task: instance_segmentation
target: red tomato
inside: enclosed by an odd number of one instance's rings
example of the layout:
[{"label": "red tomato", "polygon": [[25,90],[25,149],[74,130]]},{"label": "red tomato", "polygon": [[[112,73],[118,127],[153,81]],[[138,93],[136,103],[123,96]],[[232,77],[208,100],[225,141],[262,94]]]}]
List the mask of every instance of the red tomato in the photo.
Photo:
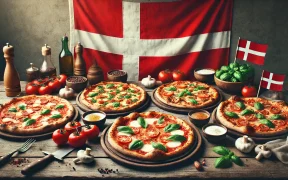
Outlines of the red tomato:
[{"label": "red tomato", "polygon": [[81,132],[77,133],[79,132],[75,132],[69,135],[68,141],[69,145],[73,146],[71,147],[76,147],[76,148],[84,146],[86,142],[87,138],[82,130]]},{"label": "red tomato", "polygon": [[154,121],[154,125],[158,128],[162,128],[166,127],[167,123],[165,122],[161,123],[163,124],[158,124],[158,122],[156,121]]},{"label": "red tomato", "polygon": [[70,134],[76,131],[76,128],[80,127],[81,125],[79,122],[75,121],[70,121],[72,122],[68,122],[65,126],[64,129]]},{"label": "red tomato", "polygon": [[38,94],[39,88],[39,86],[35,84],[31,83],[28,83],[25,88],[25,91],[27,95],[36,94]]},{"label": "red tomato", "polygon": [[91,139],[97,138],[100,132],[98,127],[95,125],[88,125],[84,127],[82,131],[83,131],[84,135],[90,140]]},{"label": "red tomato", "polygon": [[48,84],[48,85],[52,90],[54,92],[58,92],[60,89],[62,85],[59,80],[58,82],[58,79],[53,79],[55,80],[51,80]]},{"label": "red tomato", "polygon": [[175,93],[171,91],[170,92],[166,92],[164,91],[163,95],[166,96],[171,96]]},{"label": "red tomato", "polygon": [[62,145],[66,144],[68,140],[69,134],[66,130],[62,129],[58,129],[54,131],[52,137],[53,141],[58,145]]},{"label": "red tomato", "polygon": [[242,95],[245,97],[255,97],[257,95],[257,91],[255,87],[253,86],[244,86],[242,89]]},{"label": "red tomato", "polygon": [[39,94],[42,95],[47,94],[51,94],[52,92],[52,90],[49,86],[43,85],[41,86],[40,86],[39,90]]},{"label": "red tomato", "polygon": [[152,138],[154,138],[158,136],[159,135],[159,131],[155,128],[148,128],[147,131],[147,135]]},{"label": "red tomato", "polygon": [[168,138],[172,135],[166,134],[161,134],[160,137],[161,142],[166,143],[170,141],[166,139]]},{"label": "red tomato", "polygon": [[138,134],[140,132],[140,128],[136,127],[131,127],[134,133],[134,134]]},{"label": "red tomato", "polygon": [[185,80],[185,76],[186,77],[184,72],[183,72],[179,70],[175,70],[174,72],[173,70],[172,77],[173,75],[173,80],[176,81],[180,81]]},{"label": "red tomato", "polygon": [[171,82],[173,77],[172,76],[172,72],[168,69],[161,71],[158,75],[158,79],[162,82],[164,83]]},{"label": "red tomato", "polygon": [[270,107],[270,109],[271,113],[275,114],[279,114],[281,111],[282,110],[277,107],[274,106]]},{"label": "red tomato", "polygon": [[66,83],[67,76],[64,74],[60,74],[58,77],[58,81],[61,83],[62,87],[64,87]]},{"label": "red tomato", "polygon": [[130,143],[132,140],[132,138],[128,136],[123,135],[119,135],[118,137],[117,135],[117,141],[121,143],[126,144]]}]

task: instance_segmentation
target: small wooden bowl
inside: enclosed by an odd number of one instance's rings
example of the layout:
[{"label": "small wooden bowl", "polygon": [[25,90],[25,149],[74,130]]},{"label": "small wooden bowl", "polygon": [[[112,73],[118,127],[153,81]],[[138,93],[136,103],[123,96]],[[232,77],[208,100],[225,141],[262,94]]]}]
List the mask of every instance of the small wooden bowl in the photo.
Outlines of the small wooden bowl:
[{"label": "small wooden bowl", "polygon": [[215,76],[214,75],[214,80],[216,85],[220,88],[226,92],[230,93],[239,94],[241,93],[241,91],[245,84],[244,82],[232,82],[224,81],[219,79]]},{"label": "small wooden bowl", "polygon": [[[189,120],[198,127],[201,127],[208,123],[210,119],[210,113],[208,111],[204,110],[191,110],[193,111],[189,111],[188,116]],[[205,119],[196,119],[191,117],[192,114],[197,112],[202,112],[208,115],[209,116]]]},{"label": "small wooden bowl", "polygon": [[[213,82],[215,73],[215,71],[214,69],[208,68],[198,68],[194,70],[194,75],[195,79],[201,82],[204,82],[209,83]],[[210,74],[201,74],[196,71],[203,70],[201,69],[213,70],[214,72],[214,73]]]},{"label": "small wooden bowl", "polygon": [[[206,125],[202,127],[202,132],[204,137],[210,142],[216,143],[221,141],[225,139],[228,131],[226,127],[225,126],[214,123],[209,123],[211,124],[206,124]],[[206,133],[205,130],[208,126],[212,126],[213,125],[218,126],[224,128],[226,132],[224,134],[218,135],[214,135]]]},{"label": "small wooden bowl", "polygon": [[112,70],[108,72],[107,73],[107,77],[109,81],[110,81],[125,82],[123,83],[127,82],[127,80],[128,76],[126,71],[122,70]]},{"label": "small wooden bowl", "polygon": [[[82,114],[81,118],[84,123],[84,124],[91,125],[96,125],[100,128],[103,127],[106,121],[106,113],[105,113],[102,111],[92,110],[94,111],[88,111]],[[92,113],[98,113],[103,114],[103,118],[97,121],[89,121],[84,118],[89,114],[91,114]]]},{"label": "small wooden bowl", "polygon": [[[71,88],[76,92],[78,93],[82,91],[87,87],[87,83],[88,81],[86,77],[82,76],[71,76],[67,78],[66,81],[66,85],[70,88]],[[72,81],[73,78],[80,78],[84,79],[80,82],[79,80],[79,82],[75,81],[77,82]]]}]

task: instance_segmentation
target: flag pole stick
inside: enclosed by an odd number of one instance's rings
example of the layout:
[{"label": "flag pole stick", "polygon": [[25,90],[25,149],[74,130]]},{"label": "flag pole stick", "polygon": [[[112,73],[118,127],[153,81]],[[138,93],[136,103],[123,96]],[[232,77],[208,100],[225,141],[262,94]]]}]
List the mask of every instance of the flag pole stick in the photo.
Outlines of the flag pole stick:
[{"label": "flag pole stick", "polygon": [[237,45],[235,55],[234,64],[236,61],[236,57],[239,44],[240,37],[239,36]]},{"label": "flag pole stick", "polygon": [[264,71],[263,69],[262,72],[262,73],[259,85],[257,94],[257,98],[258,98],[260,90],[262,79]]}]

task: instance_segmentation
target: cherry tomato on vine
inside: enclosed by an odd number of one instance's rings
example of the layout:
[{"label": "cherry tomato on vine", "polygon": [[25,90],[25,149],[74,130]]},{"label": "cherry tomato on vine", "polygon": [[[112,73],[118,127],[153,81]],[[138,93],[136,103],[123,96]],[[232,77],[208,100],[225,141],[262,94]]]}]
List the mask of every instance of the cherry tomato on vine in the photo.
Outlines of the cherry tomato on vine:
[{"label": "cherry tomato on vine", "polygon": [[68,140],[69,145],[71,145],[73,147],[83,147],[81,146],[85,145],[87,138],[84,133],[83,131],[78,132],[78,131],[75,132],[70,134]]},{"label": "cherry tomato on vine", "polygon": [[25,88],[25,91],[27,95],[36,94],[40,93],[39,92],[39,86],[35,84],[31,83],[28,83]]},{"label": "cherry tomato on vine", "polygon": [[95,125],[87,125],[85,126],[84,126],[82,130],[85,136],[90,140],[98,137],[100,132],[98,127]]},{"label": "cherry tomato on vine", "polygon": [[79,122],[75,121],[70,121],[72,122],[68,122],[65,126],[64,129],[70,134],[76,131],[76,128],[78,128],[78,130],[81,129],[77,127],[80,127],[81,125]]},{"label": "cherry tomato on vine", "polygon": [[242,89],[242,95],[245,97],[255,97],[257,95],[257,91],[255,87],[253,86],[244,86]]},{"label": "cherry tomato on vine", "polygon": [[62,129],[58,129],[54,131],[52,135],[52,138],[54,142],[58,145],[62,145],[66,144],[68,140],[69,134],[66,130]]},{"label": "cherry tomato on vine", "polygon": [[52,91],[51,87],[50,87],[46,85],[41,85],[39,89],[39,94],[42,95],[47,94],[51,94],[52,92]]},{"label": "cherry tomato on vine", "polygon": [[158,79],[162,82],[164,83],[171,82],[173,78],[172,76],[172,72],[168,69],[161,71],[158,75]]}]

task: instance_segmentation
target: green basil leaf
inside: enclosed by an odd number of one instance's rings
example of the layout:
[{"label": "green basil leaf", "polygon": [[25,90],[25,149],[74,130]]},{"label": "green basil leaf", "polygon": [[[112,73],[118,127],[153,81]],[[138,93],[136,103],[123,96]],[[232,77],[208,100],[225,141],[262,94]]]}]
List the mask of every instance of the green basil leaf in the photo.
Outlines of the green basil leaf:
[{"label": "green basil leaf", "polygon": [[131,101],[133,102],[137,102],[139,100],[136,98]]},{"label": "green basil leaf", "polygon": [[234,104],[242,110],[245,109],[245,106],[243,102],[237,102]]},{"label": "green basil leaf", "polygon": [[130,96],[132,95],[128,94],[123,97],[126,99],[128,99],[132,97]]},{"label": "green basil leaf", "polygon": [[64,105],[60,104],[56,106],[55,109],[59,109],[64,108]]},{"label": "green basil leaf", "polygon": [[51,117],[51,118],[56,119],[61,118],[63,116],[60,114],[53,114]]},{"label": "green basil leaf", "polygon": [[165,152],[167,152],[167,148],[162,144],[157,142],[153,142],[151,143],[153,148],[161,150]]},{"label": "green basil leaf", "polygon": [[184,96],[186,92],[184,91],[180,92],[177,96],[179,97],[183,97]]},{"label": "green basil leaf", "polygon": [[165,132],[170,132],[176,130],[180,128],[180,125],[178,124],[168,124],[164,129]]},{"label": "green basil leaf", "polygon": [[12,112],[17,112],[17,109],[15,108],[11,108],[7,111]]},{"label": "green basil leaf", "polygon": [[129,134],[134,134],[133,130],[131,130],[133,129],[128,126],[118,126],[117,129],[118,132],[121,132]]},{"label": "green basil leaf", "polygon": [[275,126],[270,120],[264,119],[260,119],[259,121],[260,123],[265,125],[269,127],[270,128],[274,128]]},{"label": "green basil leaf", "polygon": [[50,113],[50,110],[49,109],[45,109],[41,111],[41,115],[45,115]]},{"label": "green basil leaf", "polygon": [[264,105],[263,104],[259,102],[255,102],[254,105],[254,107],[258,110],[263,110],[264,109]]},{"label": "green basil leaf", "polygon": [[162,124],[164,122],[164,118],[166,117],[162,116],[158,119],[157,123],[160,124]]},{"label": "green basil leaf", "polygon": [[94,92],[92,92],[87,95],[90,97],[94,97],[98,95],[98,93]]},{"label": "green basil leaf", "polygon": [[192,98],[188,100],[190,101],[190,102],[195,105],[199,103],[193,98]]},{"label": "green basil leaf", "polygon": [[140,140],[134,140],[136,141],[132,141],[129,145],[129,149],[132,150],[141,149],[144,145],[144,143]]},{"label": "green basil leaf", "polygon": [[255,115],[257,116],[256,117],[259,119],[265,119],[265,116],[263,114],[259,113]]},{"label": "green basil leaf", "polygon": [[139,117],[138,116],[137,121],[141,126],[143,128],[147,128],[148,126],[148,124],[143,117]]},{"label": "green basil leaf", "polygon": [[188,95],[192,95],[192,93],[187,89],[185,89],[185,94]]},{"label": "green basil leaf", "polygon": [[165,88],[165,90],[170,91],[176,91],[178,89],[176,87],[172,86],[170,87]]},{"label": "green basil leaf", "polygon": [[113,99],[114,96],[112,94],[108,94],[108,98],[109,100]]},{"label": "green basil leaf", "polygon": [[205,88],[204,86],[197,86],[197,87],[192,90],[195,91],[206,89]]},{"label": "green basil leaf", "polygon": [[106,91],[103,89],[101,89],[97,92],[100,93],[104,93]]},{"label": "green basil leaf", "polygon": [[100,85],[96,87],[99,89],[103,89],[103,86]]},{"label": "green basil leaf", "polygon": [[184,136],[175,134],[176,135],[172,135],[167,138],[167,140],[174,141],[178,141],[182,142],[186,140],[186,138]]},{"label": "green basil leaf", "polygon": [[29,126],[35,123],[37,121],[34,119],[29,119],[25,121],[25,126]]},{"label": "green basil leaf", "polygon": [[229,154],[231,151],[227,148],[223,146],[217,146],[213,148],[213,151],[218,154],[223,155],[229,155]]},{"label": "green basil leaf", "polygon": [[106,87],[109,88],[113,88],[114,86],[114,84],[107,84]]},{"label": "green basil leaf", "polygon": [[244,109],[246,110],[241,111],[240,115],[249,115],[254,113],[254,111],[249,109]]},{"label": "green basil leaf", "polygon": [[24,118],[23,122],[24,121],[25,122],[31,118]]},{"label": "green basil leaf", "polygon": [[92,103],[96,103],[97,101],[97,99],[96,101],[93,97],[91,100]]},{"label": "green basil leaf", "polygon": [[18,106],[21,110],[25,110],[26,108],[26,106],[24,105],[20,105]]},{"label": "green basil leaf", "polygon": [[234,155],[233,154],[230,158],[232,161],[233,162],[238,165],[241,166],[243,166],[243,162],[242,161],[238,156]]},{"label": "green basil leaf", "polygon": [[223,156],[218,158],[217,158],[214,164],[215,168],[226,168],[231,167],[232,164],[229,158],[230,157]]},{"label": "green basil leaf", "polygon": [[119,94],[120,92],[120,90],[118,88],[116,91],[116,94]]},{"label": "green basil leaf", "polygon": [[105,106],[110,103],[107,102],[104,102],[103,106]]},{"label": "green basil leaf", "polygon": [[274,120],[281,120],[284,118],[279,114],[275,114],[271,116],[270,115],[269,119]]},{"label": "green basil leaf", "polygon": [[134,93],[135,91],[129,88],[126,90],[130,93]]},{"label": "green basil leaf", "polygon": [[193,87],[196,85],[192,83],[193,84],[189,84],[188,86]]},{"label": "green basil leaf", "polygon": [[119,107],[120,105],[120,103],[118,102],[114,102],[113,105],[113,107]]},{"label": "green basil leaf", "polygon": [[227,111],[226,110],[225,115],[227,115],[228,117],[235,118],[239,118],[239,117],[236,113]]}]

